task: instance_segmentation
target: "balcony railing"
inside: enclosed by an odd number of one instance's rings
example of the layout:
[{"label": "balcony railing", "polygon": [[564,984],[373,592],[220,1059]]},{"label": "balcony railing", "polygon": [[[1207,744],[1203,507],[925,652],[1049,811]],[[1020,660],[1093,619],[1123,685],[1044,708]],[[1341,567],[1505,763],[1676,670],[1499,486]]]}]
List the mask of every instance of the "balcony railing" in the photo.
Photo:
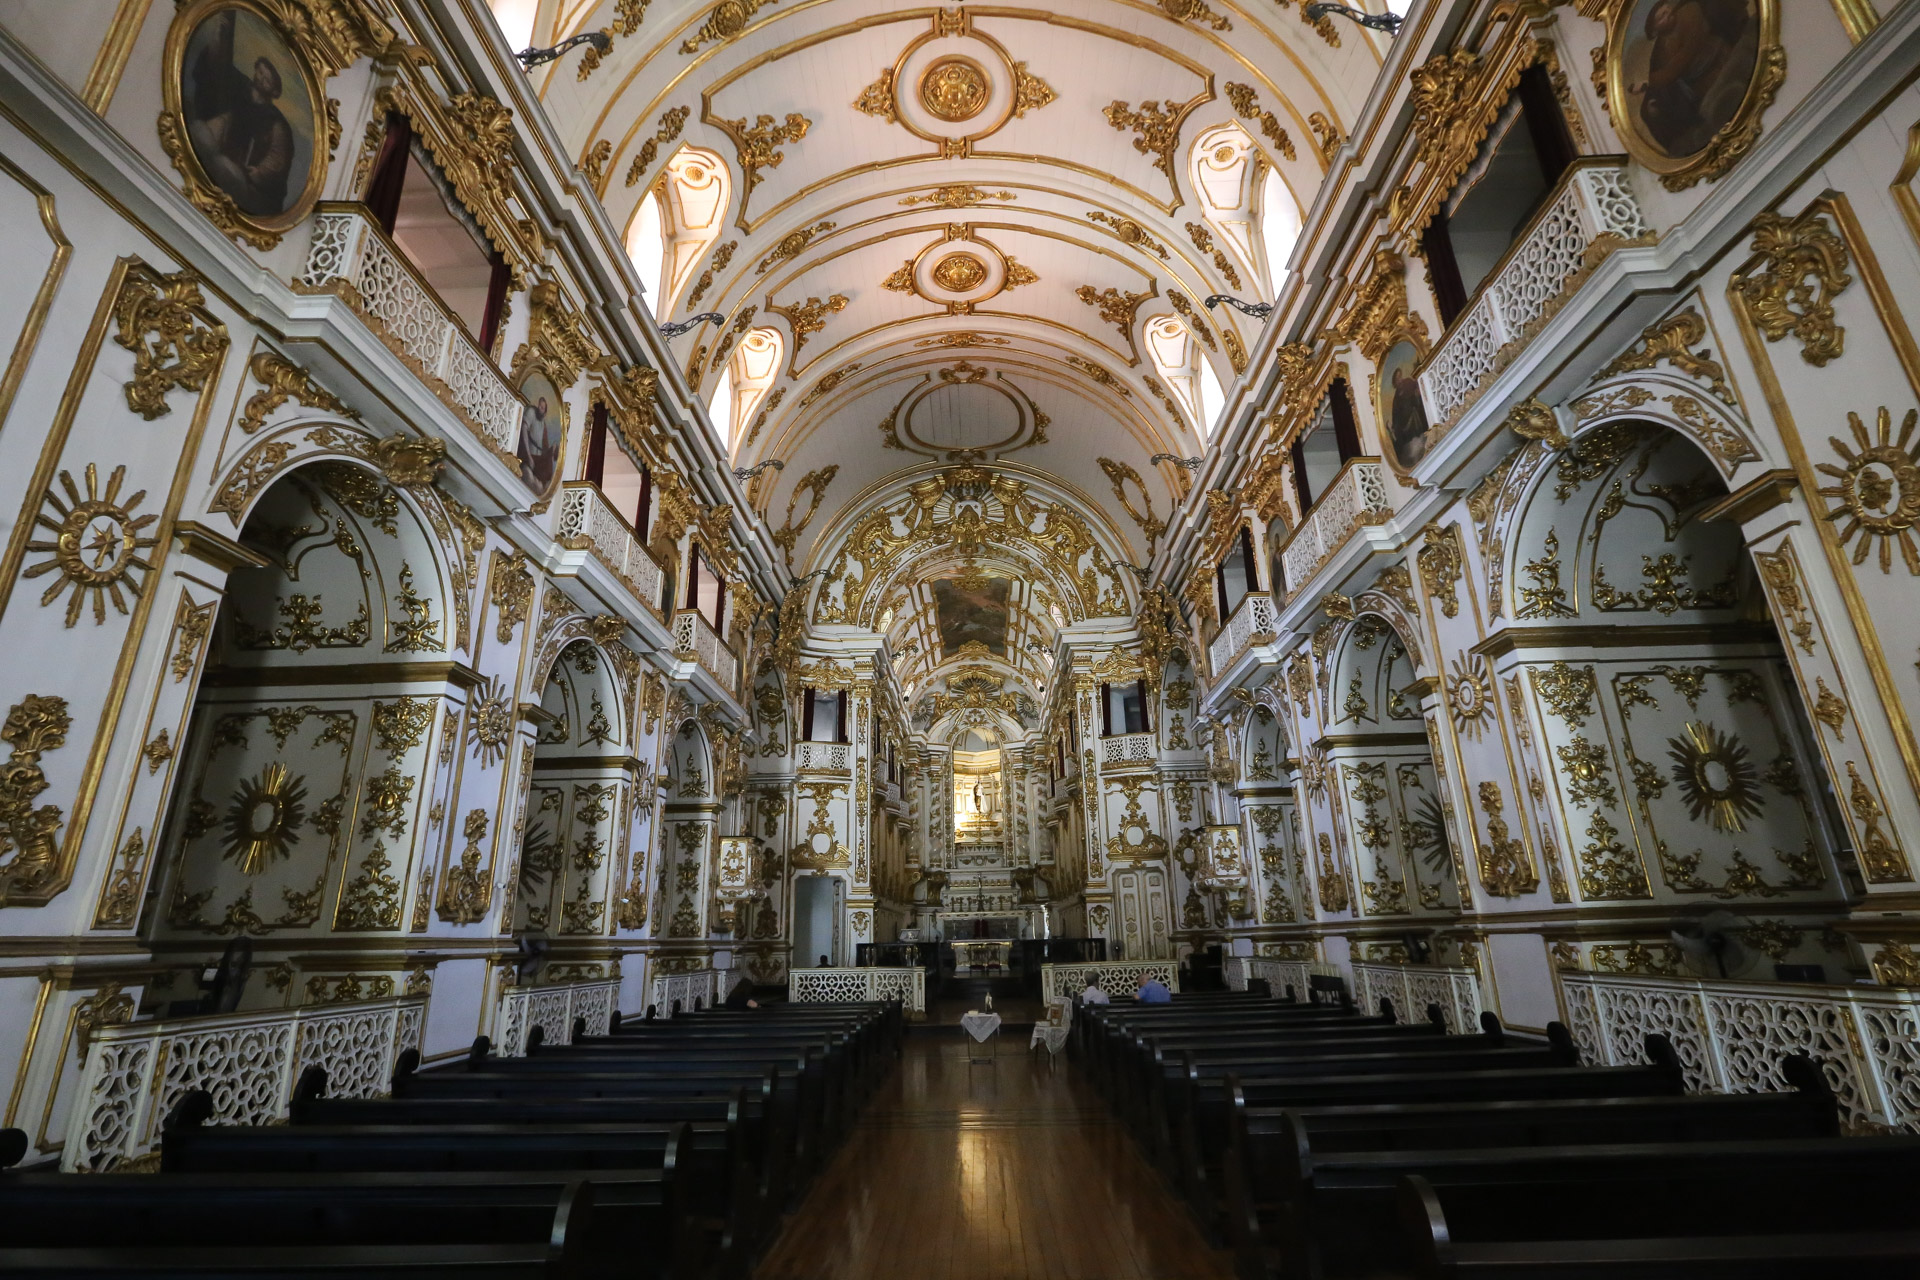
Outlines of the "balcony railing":
[{"label": "balcony railing", "polygon": [[424,995],[347,1003],[131,1023],[98,1029],[89,1045],[61,1156],[63,1171],[102,1172],[128,1165],[156,1148],[163,1123],[175,1104],[190,1090],[207,1089],[213,1100],[212,1124],[261,1125],[285,1121],[295,1083],[308,1066],[319,1065],[327,1072],[327,1097],[360,1098],[386,1094],[400,1052],[420,1047],[426,1004]]},{"label": "balcony railing", "polygon": [[1282,550],[1282,564],[1289,592],[1301,591],[1321,565],[1347,542],[1354,532],[1365,525],[1382,523],[1391,516],[1385,470],[1378,458],[1352,458],[1316,503]]},{"label": "balcony railing", "polygon": [[1646,1062],[1643,1040],[1648,1032],[1666,1035],[1677,1053],[1690,1091],[1717,1093],[1779,1091],[1790,1087],[1780,1069],[1783,1058],[1804,1052],[1820,1063],[1838,1101],[1844,1127],[1856,1133],[1888,1128],[1920,1132],[1920,1038],[1920,991],[1871,986],[1830,986],[1563,972],[1559,976],[1570,1030],[1584,1060],[1590,1065],[1625,1065]]},{"label": "balcony railing", "polygon": [[1210,667],[1216,676],[1225,671],[1257,636],[1264,636],[1268,642],[1278,633],[1278,614],[1272,594],[1263,592],[1250,592],[1245,596],[1209,647]]},{"label": "balcony railing", "polygon": [[1150,732],[1129,734],[1108,736],[1101,739],[1101,762],[1103,766],[1134,764],[1152,764],[1157,758],[1156,736]]},{"label": "balcony railing", "polygon": [[684,1014],[694,1012],[696,1000],[702,1010],[711,1009],[721,998],[721,975],[712,969],[699,969],[694,971],[657,975],[651,978],[649,985],[649,1002],[659,1018],[672,1018],[676,1012]]},{"label": "balcony railing", "polygon": [[528,1034],[536,1026],[542,1028],[545,1045],[570,1044],[575,1017],[584,1019],[587,1036],[606,1036],[620,984],[619,979],[549,985],[509,987],[502,992],[497,1018],[494,1050],[500,1057],[525,1057]]},{"label": "balcony railing", "polygon": [[1594,263],[1593,251],[1638,239],[1649,231],[1628,183],[1624,167],[1610,158],[1580,162],[1563,177],[1559,188],[1431,357],[1418,378],[1430,418],[1436,427],[1450,426],[1540,325],[1556,311],[1570,290]]},{"label": "balcony railing", "polygon": [[795,744],[795,767],[800,772],[826,772],[845,773],[850,771],[851,749],[850,744],[802,741]]},{"label": "balcony railing", "polygon": [[676,654],[683,659],[693,658],[730,694],[735,693],[739,661],[713,629],[711,625],[697,610],[685,609],[675,615],[673,621]]},{"label": "balcony railing", "polygon": [[445,397],[481,439],[502,459],[514,459],[523,404],[491,361],[360,204],[327,203],[317,213],[306,267],[294,283],[308,292],[329,292],[344,299],[383,340]]},{"label": "balcony railing", "polygon": [[1385,996],[1392,1004],[1396,1021],[1402,1024],[1424,1024],[1429,1003],[1440,1008],[1448,1034],[1471,1034],[1480,1031],[1479,1018],[1482,1008],[1476,972],[1467,967],[1409,966],[1354,961],[1353,966],[1355,1001],[1361,1012],[1369,1016],[1379,1014],[1379,1000]]},{"label": "balcony railing", "polygon": [[891,968],[864,967],[792,969],[789,973],[790,1000],[795,1003],[818,1002],[869,1002],[899,1000],[907,1014],[917,1019],[925,1016],[926,1009],[925,972],[922,968]]},{"label": "balcony railing", "polygon": [[557,529],[558,540],[569,549],[591,550],[604,566],[617,575],[648,608],[659,615],[665,573],[646,550],[632,528],[607,501],[599,486],[590,481],[570,481],[563,486]]}]

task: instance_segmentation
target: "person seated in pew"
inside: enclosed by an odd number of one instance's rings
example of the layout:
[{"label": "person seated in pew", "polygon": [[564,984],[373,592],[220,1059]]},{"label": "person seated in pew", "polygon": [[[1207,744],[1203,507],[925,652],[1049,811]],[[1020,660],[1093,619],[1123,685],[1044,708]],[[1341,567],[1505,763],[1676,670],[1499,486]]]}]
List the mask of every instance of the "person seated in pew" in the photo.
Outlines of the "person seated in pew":
[{"label": "person seated in pew", "polygon": [[747,1010],[760,1008],[759,1002],[754,999],[754,984],[749,980],[744,979],[728,993],[723,1006],[731,1010]]},{"label": "person seated in pew", "polygon": [[1171,1003],[1171,992],[1169,988],[1151,975],[1143,974],[1136,995],[1136,1000],[1141,1003]]},{"label": "person seated in pew", "polygon": [[1080,996],[1082,1005],[1100,1004],[1104,1005],[1112,1003],[1109,996],[1101,987],[1099,978],[1097,974],[1089,977],[1087,984]]}]

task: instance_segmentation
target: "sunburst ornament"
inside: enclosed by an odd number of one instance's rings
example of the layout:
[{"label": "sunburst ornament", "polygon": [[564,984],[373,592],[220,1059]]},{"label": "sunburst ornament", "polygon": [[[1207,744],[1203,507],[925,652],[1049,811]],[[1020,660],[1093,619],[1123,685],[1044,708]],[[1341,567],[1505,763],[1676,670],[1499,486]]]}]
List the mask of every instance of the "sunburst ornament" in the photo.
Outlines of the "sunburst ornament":
[{"label": "sunburst ornament", "polygon": [[1744,831],[1744,819],[1761,814],[1756,771],[1750,762],[1748,749],[1710,725],[1698,721],[1687,724],[1685,734],[1668,740],[1672,774],[1695,822],[1707,817],[1715,829],[1725,832]]},{"label": "sunburst ornament", "polygon": [[71,587],[74,592],[66,608],[65,626],[74,627],[88,595],[92,596],[95,625],[104,624],[108,598],[122,616],[128,613],[128,599],[138,599],[153,566],[144,554],[157,545],[157,538],[142,535],[159,517],[149,514],[136,517],[132,513],[146,497],[145,490],[136,491],[122,503],[118,497],[126,472],[125,466],[115,467],[102,494],[99,489],[96,465],[85,467],[86,492],[84,498],[69,471],[60,471],[59,482],[67,497],[50,488],[36,524],[54,534],[53,539],[30,542],[27,550],[48,553],[50,558],[28,567],[23,576],[33,578],[56,571],[61,577],[44,591],[40,604],[49,606]]},{"label": "sunburst ornament", "polygon": [[1457,731],[1478,742],[1492,716],[1492,680],[1484,656],[1463,654],[1451,663],[1450,673],[1446,678],[1447,699]]},{"label": "sunburst ornament", "polygon": [[277,762],[267,765],[258,778],[243,781],[233,794],[226,818],[225,856],[238,861],[242,874],[253,875],[263,870],[268,856],[281,860],[290,854],[300,823],[305,819],[303,779],[292,776],[286,766]]},{"label": "sunburst ornament", "polygon": [[1889,409],[1883,406],[1878,409],[1876,431],[1872,436],[1858,414],[1849,412],[1848,417],[1857,452],[1837,437],[1829,437],[1830,444],[1846,465],[1820,464],[1816,469],[1837,481],[1817,492],[1836,501],[1825,517],[1839,526],[1837,536],[1843,546],[1860,537],[1853,549],[1852,564],[1863,564],[1877,541],[1881,572],[1890,572],[1892,544],[1897,541],[1909,573],[1920,577],[1920,545],[1916,545],[1912,530],[1920,514],[1920,442],[1908,447],[1920,419],[1920,411],[1909,409],[1895,438]]}]

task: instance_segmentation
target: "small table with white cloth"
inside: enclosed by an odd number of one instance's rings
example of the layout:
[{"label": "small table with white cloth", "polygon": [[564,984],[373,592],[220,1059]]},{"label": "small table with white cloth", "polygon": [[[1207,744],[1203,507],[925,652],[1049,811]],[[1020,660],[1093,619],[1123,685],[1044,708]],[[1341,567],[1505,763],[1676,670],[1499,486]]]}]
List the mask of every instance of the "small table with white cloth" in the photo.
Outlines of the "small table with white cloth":
[{"label": "small table with white cloth", "polygon": [[961,1024],[971,1038],[969,1049],[969,1062],[992,1062],[997,1048],[997,1035],[1003,1022],[999,1014],[988,1011],[972,1010],[961,1016]]}]

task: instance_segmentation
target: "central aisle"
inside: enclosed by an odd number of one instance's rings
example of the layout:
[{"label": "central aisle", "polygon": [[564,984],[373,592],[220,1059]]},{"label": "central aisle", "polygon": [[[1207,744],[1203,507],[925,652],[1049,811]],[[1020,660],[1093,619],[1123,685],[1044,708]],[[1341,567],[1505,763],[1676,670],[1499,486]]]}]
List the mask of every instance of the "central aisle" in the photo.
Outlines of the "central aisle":
[{"label": "central aisle", "polygon": [[969,1067],[964,1039],[922,1033],[909,1036],[903,1060],[755,1274],[760,1280],[1232,1280],[1229,1254],[1210,1249],[1182,1205],[1139,1156],[1123,1128],[1062,1057],[1053,1069],[1005,1034],[995,1064]]}]

